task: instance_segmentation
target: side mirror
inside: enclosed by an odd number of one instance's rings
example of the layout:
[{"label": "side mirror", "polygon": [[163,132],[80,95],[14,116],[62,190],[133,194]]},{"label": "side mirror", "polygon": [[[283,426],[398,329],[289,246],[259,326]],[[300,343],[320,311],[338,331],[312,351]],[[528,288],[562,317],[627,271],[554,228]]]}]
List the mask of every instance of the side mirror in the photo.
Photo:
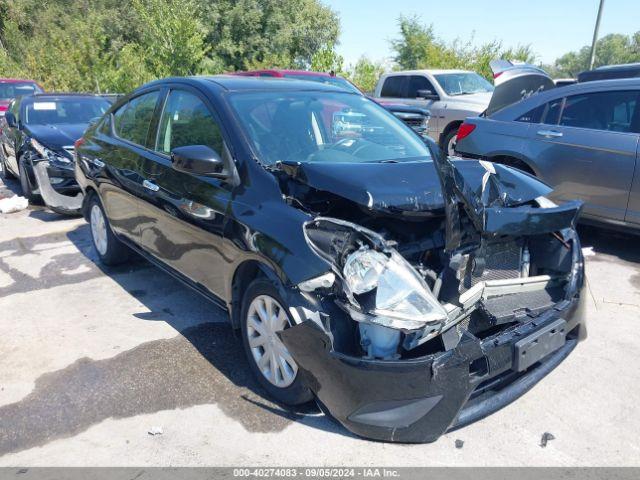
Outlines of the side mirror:
[{"label": "side mirror", "polygon": [[202,145],[192,145],[174,148],[171,152],[172,166],[174,170],[189,174],[215,177],[220,178],[226,178],[225,163],[218,153],[209,147]]},{"label": "side mirror", "polygon": [[17,120],[13,112],[6,112],[5,116],[5,120],[6,120],[8,126],[12,128],[16,128],[18,127]]},{"label": "side mirror", "polygon": [[438,100],[440,99],[438,94],[429,89],[418,89],[417,92],[416,98],[420,98],[428,100]]}]

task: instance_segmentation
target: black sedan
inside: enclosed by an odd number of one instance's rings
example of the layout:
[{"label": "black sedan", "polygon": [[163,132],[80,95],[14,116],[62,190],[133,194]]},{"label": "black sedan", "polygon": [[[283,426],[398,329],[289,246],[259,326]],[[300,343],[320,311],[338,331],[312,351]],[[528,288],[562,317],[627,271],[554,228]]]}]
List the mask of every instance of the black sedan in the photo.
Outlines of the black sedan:
[{"label": "black sedan", "polygon": [[42,199],[51,208],[60,213],[78,213],[81,197],[72,197],[80,192],[74,176],[74,142],[82,136],[91,119],[99,118],[108,110],[112,102],[99,96],[79,94],[60,94],[48,93],[19,97],[12,102],[4,118],[0,120],[0,173],[6,176],[19,178],[24,196],[31,202],[38,202]]},{"label": "black sedan", "polygon": [[364,437],[401,442],[430,442],[449,430],[487,415],[519,397],[563,360],[586,334],[580,307],[584,277],[580,243],[574,227],[582,205],[577,201],[557,207],[545,198],[551,190],[531,176],[506,166],[443,158],[433,141],[424,142],[395,116],[364,96],[305,81],[278,82],[234,76],[165,79],[147,84],[121,100],[76,143],[76,177],[85,194],[83,209],[99,259],[108,265],[126,261],[130,250],[136,251],[229,312],[232,327],[239,329],[252,371],[267,392],[282,403],[297,404],[314,399],[348,429]]}]

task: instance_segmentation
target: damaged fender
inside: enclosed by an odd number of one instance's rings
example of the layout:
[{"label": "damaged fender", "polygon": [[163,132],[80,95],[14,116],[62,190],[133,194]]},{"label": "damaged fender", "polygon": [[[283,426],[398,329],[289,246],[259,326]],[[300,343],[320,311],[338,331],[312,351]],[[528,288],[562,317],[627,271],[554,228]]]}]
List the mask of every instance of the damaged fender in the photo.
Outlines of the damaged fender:
[{"label": "damaged fender", "polygon": [[82,203],[84,196],[81,192],[73,197],[61,194],[55,191],[50,182],[47,170],[47,162],[43,160],[44,161],[34,162],[33,170],[39,187],[40,194],[47,206],[67,211],[70,213],[79,213],[82,207]]}]

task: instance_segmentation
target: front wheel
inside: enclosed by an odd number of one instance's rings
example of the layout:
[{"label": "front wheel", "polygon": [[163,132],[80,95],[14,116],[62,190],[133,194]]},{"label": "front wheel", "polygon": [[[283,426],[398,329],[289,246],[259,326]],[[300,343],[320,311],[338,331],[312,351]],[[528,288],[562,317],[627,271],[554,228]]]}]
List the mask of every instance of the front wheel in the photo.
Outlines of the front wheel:
[{"label": "front wheel", "polygon": [[130,251],[113,233],[98,197],[94,193],[89,202],[89,219],[92,241],[95,249],[101,262],[107,265],[116,265],[126,262],[130,257]]},{"label": "front wheel", "polygon": [[277,290],[270,281],[260,278],[252,282],[247,289],[243,299],[241,323],[243,343],[249,362],[251,370],[258,381],[272,397],[283,404],[292,405],[298,405],[313,399],[312,393],[303,383],[299,374],[298,365],[278,336],[278,332],[290,327],[292,323],[284,302],[278,294]]}]

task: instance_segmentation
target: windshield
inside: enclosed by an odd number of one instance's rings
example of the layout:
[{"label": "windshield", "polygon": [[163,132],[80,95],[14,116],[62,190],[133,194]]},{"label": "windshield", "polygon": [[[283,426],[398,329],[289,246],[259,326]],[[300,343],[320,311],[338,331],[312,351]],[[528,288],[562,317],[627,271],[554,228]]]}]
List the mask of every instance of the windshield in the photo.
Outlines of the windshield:
[{"label": "windshield", "polygon": [[374,102],[360,95],[330,92],[274,92],[261,92],[239,93],[231,95],[231,104],[263,163],[272,165],[279,161],[288,162],[391,162],[428,159],[430,155],[427,147],[414,132],[403,123]]},{"label": "windshield", "polygon": [[340,77],[331,76],[313,75],[291,74],[285,74],[284,77],[287,78],[310,81],[332,85],[346,90],[350,92],[361,94],[363,93],[354,85],[345,79]]},{"label": "windshield", "polygon": [[105,99],[100,97],[81,98],[75,97],[68,98],[56,98],[50,99],[42,98],[38,98],[27,104],[25,108],[24,123],[28,125],[49,124],[79,124],[88,123],[91,119],[102,116],[110,107],[111,103]]},{"label": "windshield", "polygon": [[31,82],[16,82],[6,83],[0,82],[0,99],[6,100],[15,98],[19,96],[28,95],[41,91],[35,83]]},{"label": "windshield", "polygon": [[461,73],[451,73],[434,75],[436,79],[446,94],[452,96],[478,93],[491,92],[495,89],[488,81],[476,73],[470,72],[463,72]]}]

